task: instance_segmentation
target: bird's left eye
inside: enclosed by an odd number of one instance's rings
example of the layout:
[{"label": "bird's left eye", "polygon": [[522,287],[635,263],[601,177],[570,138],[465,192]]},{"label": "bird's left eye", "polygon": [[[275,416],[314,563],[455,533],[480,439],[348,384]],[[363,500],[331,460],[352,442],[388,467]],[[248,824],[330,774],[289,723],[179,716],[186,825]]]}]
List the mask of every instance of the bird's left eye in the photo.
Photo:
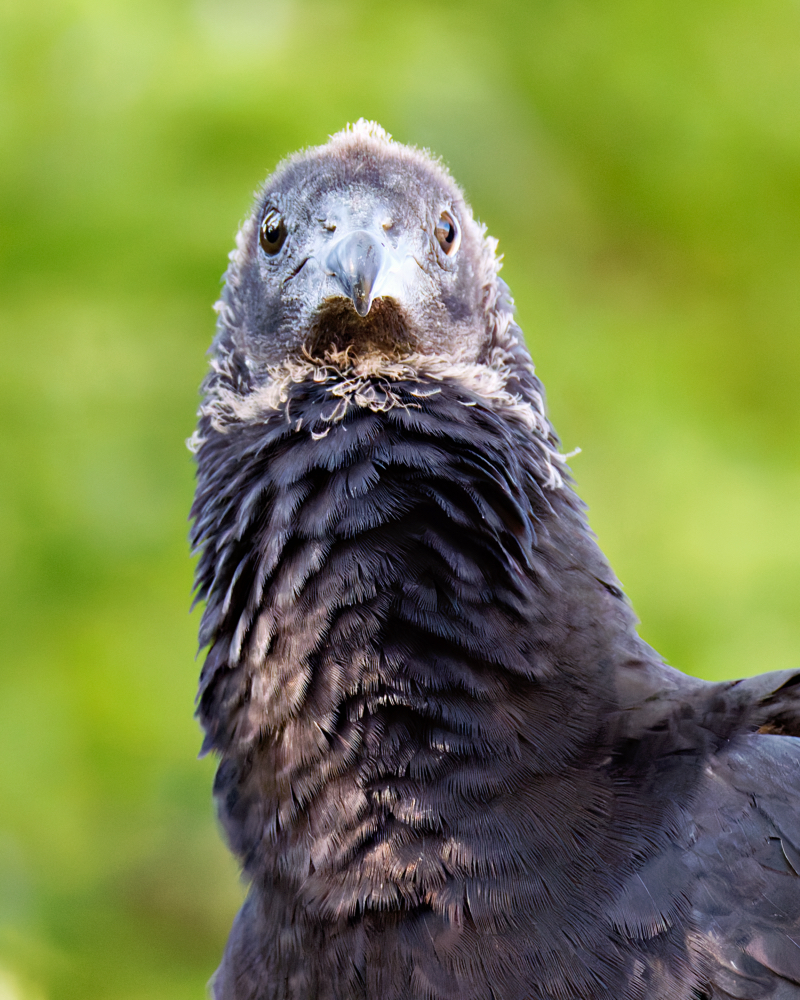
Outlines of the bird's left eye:
[{"label": "bird's left eye", "polygon": [[274,256],[279,252],[287,236],[287,230],[283,218],[276,210],[270,210],[266,214],[262,222],[260,230],[260,245],[267,255]]},{"label": "bird's left eye", "polygon": [[446,210],[442,212],[435,229],[436,237],[443,251],[449,256],[454,255],[458,249],[460,242],[460,230],[458,224],[453,216]]}]

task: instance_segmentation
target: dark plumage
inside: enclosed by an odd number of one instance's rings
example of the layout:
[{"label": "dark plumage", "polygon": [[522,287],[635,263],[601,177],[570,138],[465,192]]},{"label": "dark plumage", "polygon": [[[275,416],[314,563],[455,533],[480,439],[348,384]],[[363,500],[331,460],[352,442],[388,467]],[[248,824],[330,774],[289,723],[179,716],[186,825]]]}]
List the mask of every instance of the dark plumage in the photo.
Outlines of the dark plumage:
[{"label": "dark plumage", "polygon": [[266,184],[231,256],[197,437],[198,487],[193,511],[198,597],[206,602],[200,642],[209,647],[198,696],[206,749],[221,757],[215,787],[222,824],[251,884],[212,987],[217,1000],[347,998],[473,1000],[800,999],[800,672],[722,684],[701,683],[668,667],[636,634],[636,620],[590,531],[568,479],[489,239],[442,166],[364,122],[285,162]]}]

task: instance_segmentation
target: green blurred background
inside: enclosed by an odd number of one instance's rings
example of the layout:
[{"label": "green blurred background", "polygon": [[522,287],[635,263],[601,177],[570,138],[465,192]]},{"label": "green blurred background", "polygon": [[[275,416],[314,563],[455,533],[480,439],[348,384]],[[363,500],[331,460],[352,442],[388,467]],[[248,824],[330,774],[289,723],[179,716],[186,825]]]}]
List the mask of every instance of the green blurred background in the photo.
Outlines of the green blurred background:
[{"label": "green blurred background", "polygon": [[584,449],[572,464],[598,534],[643,619],[642,633],[676,666],[713,679],[794,666],[800,661],[799,395],[800,385],[800,7],[795,0],[539,0],[517,3],[316,3],[309,0],[7,0],[0,10],[0,327],[2,331],[0,479],[0,1000],[160,1000],[202,997],[240,897],[235,867],[219,841],[209,799],[213,762],[195,760],[200,735],[193,719],[196,616],[188,616],[192,569],[185,540],[194,469],[183,442],[192,430],[221,271],[252,191],[280,157],[363,116],[375,118],[400,139],[441,153],[507,256],[506,271],[566,449]]}]

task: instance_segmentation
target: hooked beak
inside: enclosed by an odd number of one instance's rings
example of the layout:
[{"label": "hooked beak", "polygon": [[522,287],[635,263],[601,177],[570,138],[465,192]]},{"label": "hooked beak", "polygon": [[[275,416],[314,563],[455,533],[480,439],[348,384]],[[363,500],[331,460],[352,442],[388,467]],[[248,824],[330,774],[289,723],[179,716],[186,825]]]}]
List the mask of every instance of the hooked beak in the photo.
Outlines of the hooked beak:
[{"label": "hooked beak", "polygon": [[344,293],[351,299],[358,314],[364,318],[369,312],[373,301],[380,291],[386,276],[392,270],[396,270],[398,264],[393,253],[377,235],[363,229],[350,232],[335,242],[325,260],[325,270],[336,279]]}]

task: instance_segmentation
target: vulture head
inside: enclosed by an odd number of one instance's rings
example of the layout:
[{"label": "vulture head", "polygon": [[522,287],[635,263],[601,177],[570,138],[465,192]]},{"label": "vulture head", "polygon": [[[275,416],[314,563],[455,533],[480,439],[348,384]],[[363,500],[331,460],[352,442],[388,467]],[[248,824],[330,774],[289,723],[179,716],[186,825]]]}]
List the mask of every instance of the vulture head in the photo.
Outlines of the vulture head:
[{"label": "vulture head", "polygon": [[495,243],[475,221],[461,191],[443,167],[425,153],[396,143],[379,126],[363,122],[334,136],[327,145],[290,157],[268,181],[239,237],[227,283],[222,316],[237,350],[255,366],[280,364],[288,358],[348,351],[354,359],[379,354],[394,360],[411,354],[447,356],[470,362],[486,361],[496,336],[498,287]]}]

